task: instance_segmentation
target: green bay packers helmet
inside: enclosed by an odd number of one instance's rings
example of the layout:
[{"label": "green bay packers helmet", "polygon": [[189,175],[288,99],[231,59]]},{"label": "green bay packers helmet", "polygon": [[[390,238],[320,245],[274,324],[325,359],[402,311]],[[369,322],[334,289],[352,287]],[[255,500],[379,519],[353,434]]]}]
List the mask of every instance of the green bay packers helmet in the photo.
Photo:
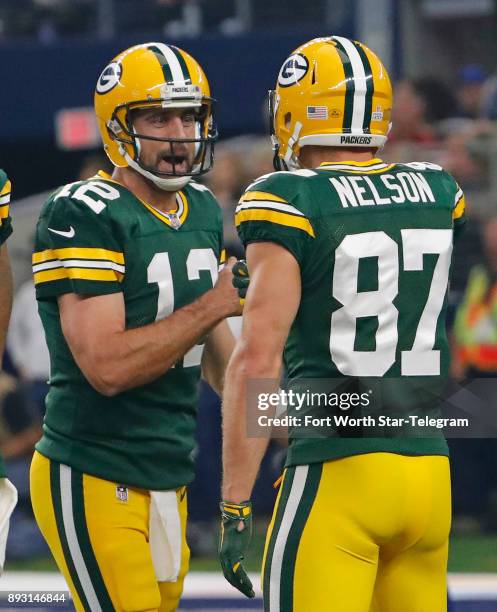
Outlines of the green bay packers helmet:
[{"label": "green bay packers helmet", "polygon": [[[200,175],[211,169],[213,163],[214,143],[217,137],[217,132],[213,118],[213,99],[210,95],[210,88],[205,74],[198,62],[184,51],[172,45],[151,42],[134,46],[117,55],[103,70],[96,85],[94,100],[96,115],[105,150],[112,163],[119,167],[129,166],[149,179],[161,188],[174,191],[180,189],[194,176]],[[195,137],[191,139],[159,138],[137,134],[133,128],[131,111],[148,107],[177,108],[193,108],[196,116]],[[142,139],[159,140],[170,144],[173,157],[175,143],[195,143],[195,156],[191,169],[186,172],[177,172],[173,161],[171,172],[160,172],[143,164],[140,160],[140,143]]]},{"label": "green bay packers helmet", "polygon": [[270,131],[273,144],[275,170],[300,168],[298,160],[301,148],[307,145],[361,147],[380,147],[385,144],[391,126],[392,88],[388,73],[380,60],[371,50],[361,43],[337,36],[314,39],[296,49],[285,61],[279,73],[275,89],[269,92]]}]

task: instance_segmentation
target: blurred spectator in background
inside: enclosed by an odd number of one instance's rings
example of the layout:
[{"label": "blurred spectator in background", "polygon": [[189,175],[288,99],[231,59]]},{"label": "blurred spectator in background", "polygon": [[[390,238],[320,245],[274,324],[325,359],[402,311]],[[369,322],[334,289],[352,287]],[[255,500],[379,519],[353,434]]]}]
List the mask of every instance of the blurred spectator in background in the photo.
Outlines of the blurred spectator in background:
[{"label": "blurred spectator in background", "polygon": [[[219,497],[221,486],[221,421],[220,398],[205,381],[201,381],[200,385],[196,435],[197,446],[195,450],[195,479],[188,489],[189,519],[188,528],[188,539],[192,556],[197,557],[207,556],[215,554],[217,547],[218,529]],[[272,484],[281,476],[286,454],[285,449],[276,442],[271,442],[261,467],[261,471],[255,485],[252,500],[255,509],[259,516],[270,515],[277,494]]]},{"label": "blurred spectator in background", "polygon": [[[484,261],[476,265],[471,269],[462,300],[456,312],[453,334],[452,373],[456,379],[468,379],[497,378],[497,216],[486,223],[483,230]],[[492,438],[480,439],[450,440],[453,476],[453,499],[456,531],[462,525],[476,527],[481,524],[488,529],[496,531],[497,525],[497,440]],[[495,387],[486,385],[487,401],[497,403],[497,383]]]},{"label": "blurred spectator in background", "polygon": [[479,159],[473,154],[468,146],[468,142],[476,136],[477,132],[477,128],[474,121],[467,119],[455,118],[446,120],[439,127],[439,131],[444,140],[444,145],[439,158],[440,164],[454,176],[465,192],[468,190],[480,189],[486,182],[484,167]]},{"label": "blurred spectator in background", "polygon": [[91,154],[84,158],[79,169],[77,180],[86,180],[96,175],[101,170],[109,174],[112,174],[112,168],[107,157],[105,155],[97,154]]},{"label": "blurred spectator in background", "polygon": [[33,281],[30,279],[20,286],[15,295],[10,325],[7,340],[7,345],[10,357],[20,377],[23,392],[31,410],[34,410],[40,423],[43,417],[45,397],[48,391],[48,380],[50,373],[50,362],[43,329],[38,312]]},{"label": "blurred spectator in background", "polygon": [[231,142],[219,144],[216,148],[214,167],[205,179],[206,184],[213,192],[220,205],[223,215],[225,247],[232,253],[240,250],[239,242],[234,224],[234,215],[235,207],[242,192],[245,177],[241,150]]},{"label": "blurred spectator in background", "polygon": [[442,120],[455,115],[456,109],[456,103],[449,89],[439,80],[429,77],[414,79],[407,79],[397,83],[394,90],[394,104],[392,114],[392,133],[391,137],[394,142],[405,141],[419,143],[434,143],[440,140],[435,127],[435,123]]},{"label": "blurred spectator in background", "polygon": [[[254,180],[265,174],[274,172],[273,161],[273,153],[270,142],[268,138],[256,138],[249,150],[249,154],[245,157],[246,169],[246,175],[249,182]],[[246,188],[247,184],[243,187]]]},{"label": "blurred spectator in background", "polygon": [[454,374],[458,377],[467,376],[475,378],[486,376],[497,376],[497,217],[495,217],[484,226],[483,234],[485,261],[475,266],[471,269],[462,301],[456,313],[454,329],[455,351],[453,358]]},{"label": "blurred spectator in background", "polygon": [[394,102],[392,112],[392,133],[381,157],[387,161],[394,160],[398,162],[416,160],[437,163],[443,148],[442,138],[437,129],[437,123],[454,115],[456,108],[456,103],[449,90],[442,82],[430,77],[400,80],[394,87]]},{"label": "blurred spectator in background", "polygon": [[481,66],[477,64],[468,64],[460,69],[457,76],[457,84],[456,91],[458,108],[457,109],[457,116],[465,118],[476,119],[481,116],[482,95],[486,78],[485,72]]},{"label": "blurred spectator in background", "polygon": [[392,111],[392,131],[381,158],[387,161],[409,161],[414,159],[435,162],[436,151],[440,146],[435,128],[428,115],[428,101],[425,96],[425,92],[418,87],[416,80],[406,79],[397,83],[394,88],[394,103]]},{"label": "blurred spectator in background", "polygon": [[482,118],[474,123],[473,133],[468,136],[465,145],[467,150],[471,156],[480,167],[482,174],[482,180],[479,187],[484,190],[484,202],[478,202],[478,214],[483,218],[489,218],[497,213],[497,73],[486,80],[482,93],[481,108]]},{"label": "blurred spectator in background", "polygon": [[272,160],[272,152],[269,139],[249,136],[241,136],[220,143],[216,148],[216,155],[213,170],[206,176],[205,181],[208,187],[212,190],[220,205],[223,213],[225,244],[229,254],[239,257],[243,257],[243,249],[238,237],[234,223],[235,208],[247,184],[258,178],[262,175],[273,171]]}]

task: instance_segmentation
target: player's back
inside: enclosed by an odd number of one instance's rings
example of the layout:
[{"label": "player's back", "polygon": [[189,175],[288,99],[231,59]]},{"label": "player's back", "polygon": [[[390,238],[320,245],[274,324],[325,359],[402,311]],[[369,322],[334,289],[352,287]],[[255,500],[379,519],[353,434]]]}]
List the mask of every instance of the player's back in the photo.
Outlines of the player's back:
[{"label": "player's back", "polygon": [[[415,411],[434,415],[439,409],[439,395],[448,366],[448,346],[445,328],[446,298],[454,229],[464,221],[464,197],[455,181],[437,165],[423,163],[389,164],[376,159],[367,162],[325,163],[317,169],[267,175],[249,187],[238,208],[237,221],[243,242],[266,240],[281,244],[293,253],[300,265],[302,281],[301,303],[285,347],[285,368],[289,379],[332,379],[329,388],[345,393],[358,392],[361,404],[346,409],[356,416],[371,414],[407,415]],[[305,408],[311,414],[322,415],[328,412],[308,404]],[[396,435],[386,428],[379,433],[386,438]],[[442,447],[437,439],[436,447],[441,451]]]}]

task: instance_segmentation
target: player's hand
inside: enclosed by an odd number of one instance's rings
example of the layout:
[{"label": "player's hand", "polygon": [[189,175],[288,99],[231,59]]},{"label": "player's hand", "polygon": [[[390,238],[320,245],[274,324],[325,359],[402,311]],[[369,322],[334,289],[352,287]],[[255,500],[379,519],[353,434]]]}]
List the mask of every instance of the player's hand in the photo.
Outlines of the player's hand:
[{"label": "player's hand", "polygon": [[227,502],[221,502],[220,507],[222,515],[221,532],[219,546],[219,557],[224,576],[229,583],[249,598],[253,598],[255,595],[251,581],[241,563],[251,540],[252,530],[252,509],[250,500],[239,504]]},{"label": "player's hand", "polygon": [[235,257],[230,257],[219,274],[217,282],[214,288],[220,302],[220,306],[226,314],[224,316],[236,316],[241,315],[243,308],[238,291],[235,288],[233,284],[233,268],[237,261]]},{"label": "player's hand", "polygon": [[246,295],[250,280],[249,275],[247,264],[245,260],[238,260],[234,265],[232,269],[233,278],[232,280],[233,286],[237,289],[241,304],[244,304]]}]

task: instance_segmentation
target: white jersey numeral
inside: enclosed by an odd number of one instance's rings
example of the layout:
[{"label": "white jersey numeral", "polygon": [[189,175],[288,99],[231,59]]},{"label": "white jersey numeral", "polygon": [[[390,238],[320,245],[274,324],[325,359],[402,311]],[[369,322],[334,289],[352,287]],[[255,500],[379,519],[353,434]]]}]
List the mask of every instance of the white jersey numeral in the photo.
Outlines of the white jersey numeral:
[{"label": "white jersey numeral", "polygon": [[171,314],[174,309],[174,289],[172,273],[168,252],[161,252],[154,255],[147,269],[147,279],[148,283],[157,283],[158,287],[158,301],[156,321],[160,320]]},{"label": "white jersey numeral", "polygon": [[101,199],[97,199],[93,196],[107,200],[114,200],[120,197],[119,191],[112,186],[102,181],[93,181],[81,184],[72,194],[72,188],[79,183],[66,184],[54,198],[54,202],[61,197],[71,197],[84,203],[92,209],[97,215],[107,206]]},{"label": "white jersey numeral", "polygon": [[[333,360],[341,373],[351,376],[381,376],[394,364],[396,351],[398,310],[392,303],[398,292],[398,261],[397,246],[394,240],[385,233],[380,231],[346,236],[335,252],[335,265],[333,279],[333,295],[343,306],[333,313],[331,319],[330,349]],[[375,351],[355,351],[356,323],[358,317],[378,316],[378,326]],[[378,257],[378,287],[377,291],[357,292],[357,284],[360,258]]]},{"label": "white jersey numeral", "polygon": [[[162,252],[154,255],[147,269],[147,277],[148,283],[157,283],[159,292],[156,321],[163,319],[174,311],[174,287],[172,271],[168,252]],[[212,249],[191,249],[186,260],[187,275],[190,281],[199,280],[201,271],[209,271],[211,276],[212,286],[216,283],[218,275],[218,262]],[[183,367],[200,366],[204,345],[198,344],[192,347],[185,355],[183,359]]]},{"label": "white jersey numeral", "polygon": [[[399,291],[399,254],[396,242],[383,231],[347,235],[336,250],[332,294],[343,305],[331,315],[330,354],[338,370],[346,376],[383,376],[395,362],[398,339],[398,311],[393,302]],[[403,271],[424,270],[423,254],[438,254],[427,301],[419,320],[412,348],[401,353],[401,374],[407,376],[440,375],[440,351],[434,350],[436,331],[439,316],[442,309],[447,288],[452,248],[452,229],[407,229],[401,231],[402,241]],[[376,347],[374,351],[355,351],[357,318],[377,316]],[[378,290],[358,292],[357,288],[360,258],[378,257]]]},{"label": "white jersey numeral", "polygon": [[440,375],[440,351],[433,350],[435,340],[438,318],[442,309],[447,288],[452,249],[452,230],[444,229],[407,229],[401,231],[403,251],[404,270],[408,271],[423,270],[423,254],[435,254],[439,255],[434,271],[427,301],[419,321],[414,343],[410,351],[402,351],[401,358],[401,374],[409,376]]},{"label": "white jersey numeral", "polygon": [[106,206],[105,202],[100,199],[95,199],[95,195],[106,200],[114,200],[120,197],[119,191],[115,188],[103,182],[93,181],[95,182],[85,183],[74,192],[72,196],[73,198],[81,201],[91,208],[98,215]]}]

